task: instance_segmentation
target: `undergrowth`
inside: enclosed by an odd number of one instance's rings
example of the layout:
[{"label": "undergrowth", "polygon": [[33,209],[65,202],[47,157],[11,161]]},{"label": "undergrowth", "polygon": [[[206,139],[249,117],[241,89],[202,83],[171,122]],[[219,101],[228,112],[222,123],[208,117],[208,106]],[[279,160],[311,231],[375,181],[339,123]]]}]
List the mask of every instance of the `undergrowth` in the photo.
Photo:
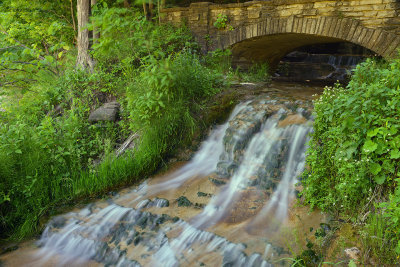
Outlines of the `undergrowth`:
[{"label": "undergrowth", "polygon": [[[96,27],[102,34],[92,51],[97,64],[94,74],[74,69],[74,50],[60,58],[58,53],[51,61],[58,67],[56,72],[34,70],[35,81],[26,84],[23,90],[9,86],[8,92],[19,89],[18,94],[8,94],[1,100],[0,125],[0,239],[21,239],[40,231],[40,219],[53,213],[56,206],[72,203],[76,200],[97,195],[119,185],[130,183],[143,178],[157,170],[166,158],[191,137],[199,124],[197,115],[202,112],[204,101],[216,93],[223,83],[222,74],[206,66],[203,59],[197,53],[198,47],[186,27],[158,26],[148,21],[132,9],[112,8],[104,6],[95,6],[91,27]],[[89,124],[88,118],[91,111],[110,99],[117,99],[123,106],[118,123]],[[134,149],[117,158],[113,151],[127,136],[136,131],[140,136]],[[8,59],[10,54],[1,52],[2,59]],[[18,79],[22,76],[16,75],[8,78]],[[10,29],[16,25],[10,24]]]},{"label": "undergrowth", "polygon": [[363,225],[361,232],[367,250],[371,251],[369,256],[377,257],[379,264],[397,264],[400,253],[400,189],[399,185],[400,135],[400,60],[396,59],[388,63],[369,60],[357,66],[350,82],[346,88],[339,85],[326,89],[320,99],[315,102],[315,111],[316,115],[312,137],[307,154],[307,163],[311,168],[305,172],[303,182],[305,188],[302,194],[310,205],[335,214],[352,222]]}]

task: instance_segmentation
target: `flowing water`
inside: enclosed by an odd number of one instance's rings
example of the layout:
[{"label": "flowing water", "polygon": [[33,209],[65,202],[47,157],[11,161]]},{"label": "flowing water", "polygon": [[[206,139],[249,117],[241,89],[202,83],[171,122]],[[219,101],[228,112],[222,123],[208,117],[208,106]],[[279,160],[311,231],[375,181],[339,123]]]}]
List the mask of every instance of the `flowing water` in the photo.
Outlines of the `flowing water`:
[{"label": "flowing water", "polygon": [[[312,130],[311,105],[309,99],[293,101],[288,98],[279,98],[261,94],[236,106],[226,123],[213,129],[189,162],[166,174],[146,181],[138,186],[124,190],[112,198],[91,204],[84,208],[53,218],[49,223],[36,244],[37,248],[31,249],[29,255],[29,266],[275,266],[288,263],[279,259],[290,256],[290,251],[302,241],[295,242],[314,224],[320,222],[318,215],[307,215],[302,208],[293,206],[297,190],[296,184],[305,166],[305,152],[309,135]],[[8,265],[21,265],[17,262],[8,260]]]}]

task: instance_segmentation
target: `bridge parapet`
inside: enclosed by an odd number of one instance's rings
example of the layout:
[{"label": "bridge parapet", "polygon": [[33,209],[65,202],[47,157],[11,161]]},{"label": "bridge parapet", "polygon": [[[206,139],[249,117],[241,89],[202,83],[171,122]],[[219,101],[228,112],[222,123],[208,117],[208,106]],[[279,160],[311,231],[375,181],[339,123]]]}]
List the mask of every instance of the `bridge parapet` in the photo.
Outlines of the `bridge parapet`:
[{"label": "bridge parapet", "polygon": [[[232,47],[241,42],[268,35],[290,34],[314,35],[316,42],[349,41],[366,47],[385,57],[395,56],[400,45],[400,0],[371,0],[337,1],[324,0],[320,1],[300,0],[270,0],[220,5],[207,2],[193,3],[188,8],[171,8],[163,10],[163,21],[175,24],[185,22],[193,32],[204,52],[220,48]],[[219,14],[226,15],[229,26],[221,30],[214,26]],[[305,42],[299,42],[300,46]]]}]

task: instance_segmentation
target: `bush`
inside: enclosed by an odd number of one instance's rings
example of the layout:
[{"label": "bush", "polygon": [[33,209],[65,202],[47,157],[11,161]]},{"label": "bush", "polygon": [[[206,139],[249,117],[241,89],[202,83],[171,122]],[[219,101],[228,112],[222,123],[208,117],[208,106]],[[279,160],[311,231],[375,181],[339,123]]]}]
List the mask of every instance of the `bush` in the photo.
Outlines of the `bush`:
[{"label": "bush", "polygon": [[[200,112],[203,101],[216,92],[216,87],[221,85],[222,76],[203,65],[204,61],[197,54],[197,46],[186,27],[177,28],[169,25],[157,26],[132,9],[108,8],[104,2],[102,6],[96,4],[92,27],[102,32],[101,36],[93,46],[93,54],[98,62],[93,74],[74,69],[74,58],[73,51],[63,57],[61,68],[60,57],[45,69],[34,72],[35,80],[26,84],[23,91],[17,95],[6,95],[1,104],[6,111],[0,113],[0,238],[20,239],[37,232],[39,219],[45,215],[51,215],[59,204],[68,204],[77,199],[100,194],[111,188],[123,185],[153,173],[160,165],[177,147],[190,138],[196,127],[196,113]],[[91,125],[87,120],[90,112],[110,97],[118,99],[124,107],[118,124]],[[131,131],[140,132],[140,139],[135,150],[115,159],[113,150]],[[93,161],[102,162],[94,167]]]},{"label": "bush", "polygon": [[[69,72],[50,87],[35,86],[41,94],[27,94],[16,104],[10,104],[7,108],[8,112],[0,119],[0,228],[2,234],[8,233],[16,228],[15,237],[21,237],[32,233],[35,229],[38,218],[42,215],[56,202],[62,201],[65,196],[70,196],[72,191],[72,185],[75,179],[80,176],[81,171],[89,168],[93,160],[103,154],[107,143],[115,144],[118,128],[112,127],[100,128],[89,124],[87,118],[92,106],[96,107],[96,94],[99,77],[79,71]],[[53,107],[57,102],[63,111],[62,117],[53,113]]]},{"label": "bush", "polygon": [[385,199],[389,202],[377,206],[383,213],[386,220],[390,221],[390,227],[386,228],[385,236],[400,248],[398,244],[400,228],[400,209],[397,204],[400,200],[399,194],[395,194],[388,198],[388,194],[392,194],[396,188],[399,175],[400,143],[400,122],[399,117],[400,95],[400,59],[389,63],[380,63],[373,60],[369,60],[357,66],[354,75],[346,89],[339,85],[326,89],[320,99],[315,102],[315,109],[316,117],[307,157],[307,163],[311,169],[305,172],[303,183],[305,187],[303,194],[305,198],[312,206],[327,211],[354,215],[372,208],[375,202],[379,202]]},{"label": "bush", "polygon": [[[174,57],[171,56],[161,60],[149,59],[148,63],[142,67],[137,75],[138,79],[127,88],[127,103],[131,121],[130,126],[133,131],[140,131],[144,136],[138,152],[142,149],[152,151],[159,157],[163,157],[165,153],[173,151],[175,147],[191,135],[196,127],[194,113],[198,111],[203,101],[217,92],[215,88],[219,85],[220,77],[207,68],[201,65],[199,57],[187,51],[183,51]],[[151,138],[147,138],[148,135],[156,135]]]}]

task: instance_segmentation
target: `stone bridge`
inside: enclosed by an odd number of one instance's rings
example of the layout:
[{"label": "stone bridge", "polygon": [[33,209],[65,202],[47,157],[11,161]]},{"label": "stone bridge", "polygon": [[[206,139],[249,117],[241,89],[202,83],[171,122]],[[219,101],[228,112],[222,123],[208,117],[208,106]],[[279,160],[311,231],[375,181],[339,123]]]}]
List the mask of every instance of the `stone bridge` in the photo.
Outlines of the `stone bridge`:
[{"label": "stone bridge", "polygon": [[[247,61],[249,62],[268,61],[273,67],[288,53],[302,46],[322,43],[349,42],[368,48],[378,55],[388,58],[397,56],[397,50],[400,46],[400,0],[362,0],[336,1],[324,0],[320,1],[300,0],[269,0],[265,1],[254,1],[242,3],[220,5],[207,2],[193,3],[188,7],[163,9],[162,21],[175,24],[186,23],[192,31],[204,52],[220,49],[231,48],[235,62]],[[227,18],[226,27],[222,28],[213,25],[221,15]]]}]

